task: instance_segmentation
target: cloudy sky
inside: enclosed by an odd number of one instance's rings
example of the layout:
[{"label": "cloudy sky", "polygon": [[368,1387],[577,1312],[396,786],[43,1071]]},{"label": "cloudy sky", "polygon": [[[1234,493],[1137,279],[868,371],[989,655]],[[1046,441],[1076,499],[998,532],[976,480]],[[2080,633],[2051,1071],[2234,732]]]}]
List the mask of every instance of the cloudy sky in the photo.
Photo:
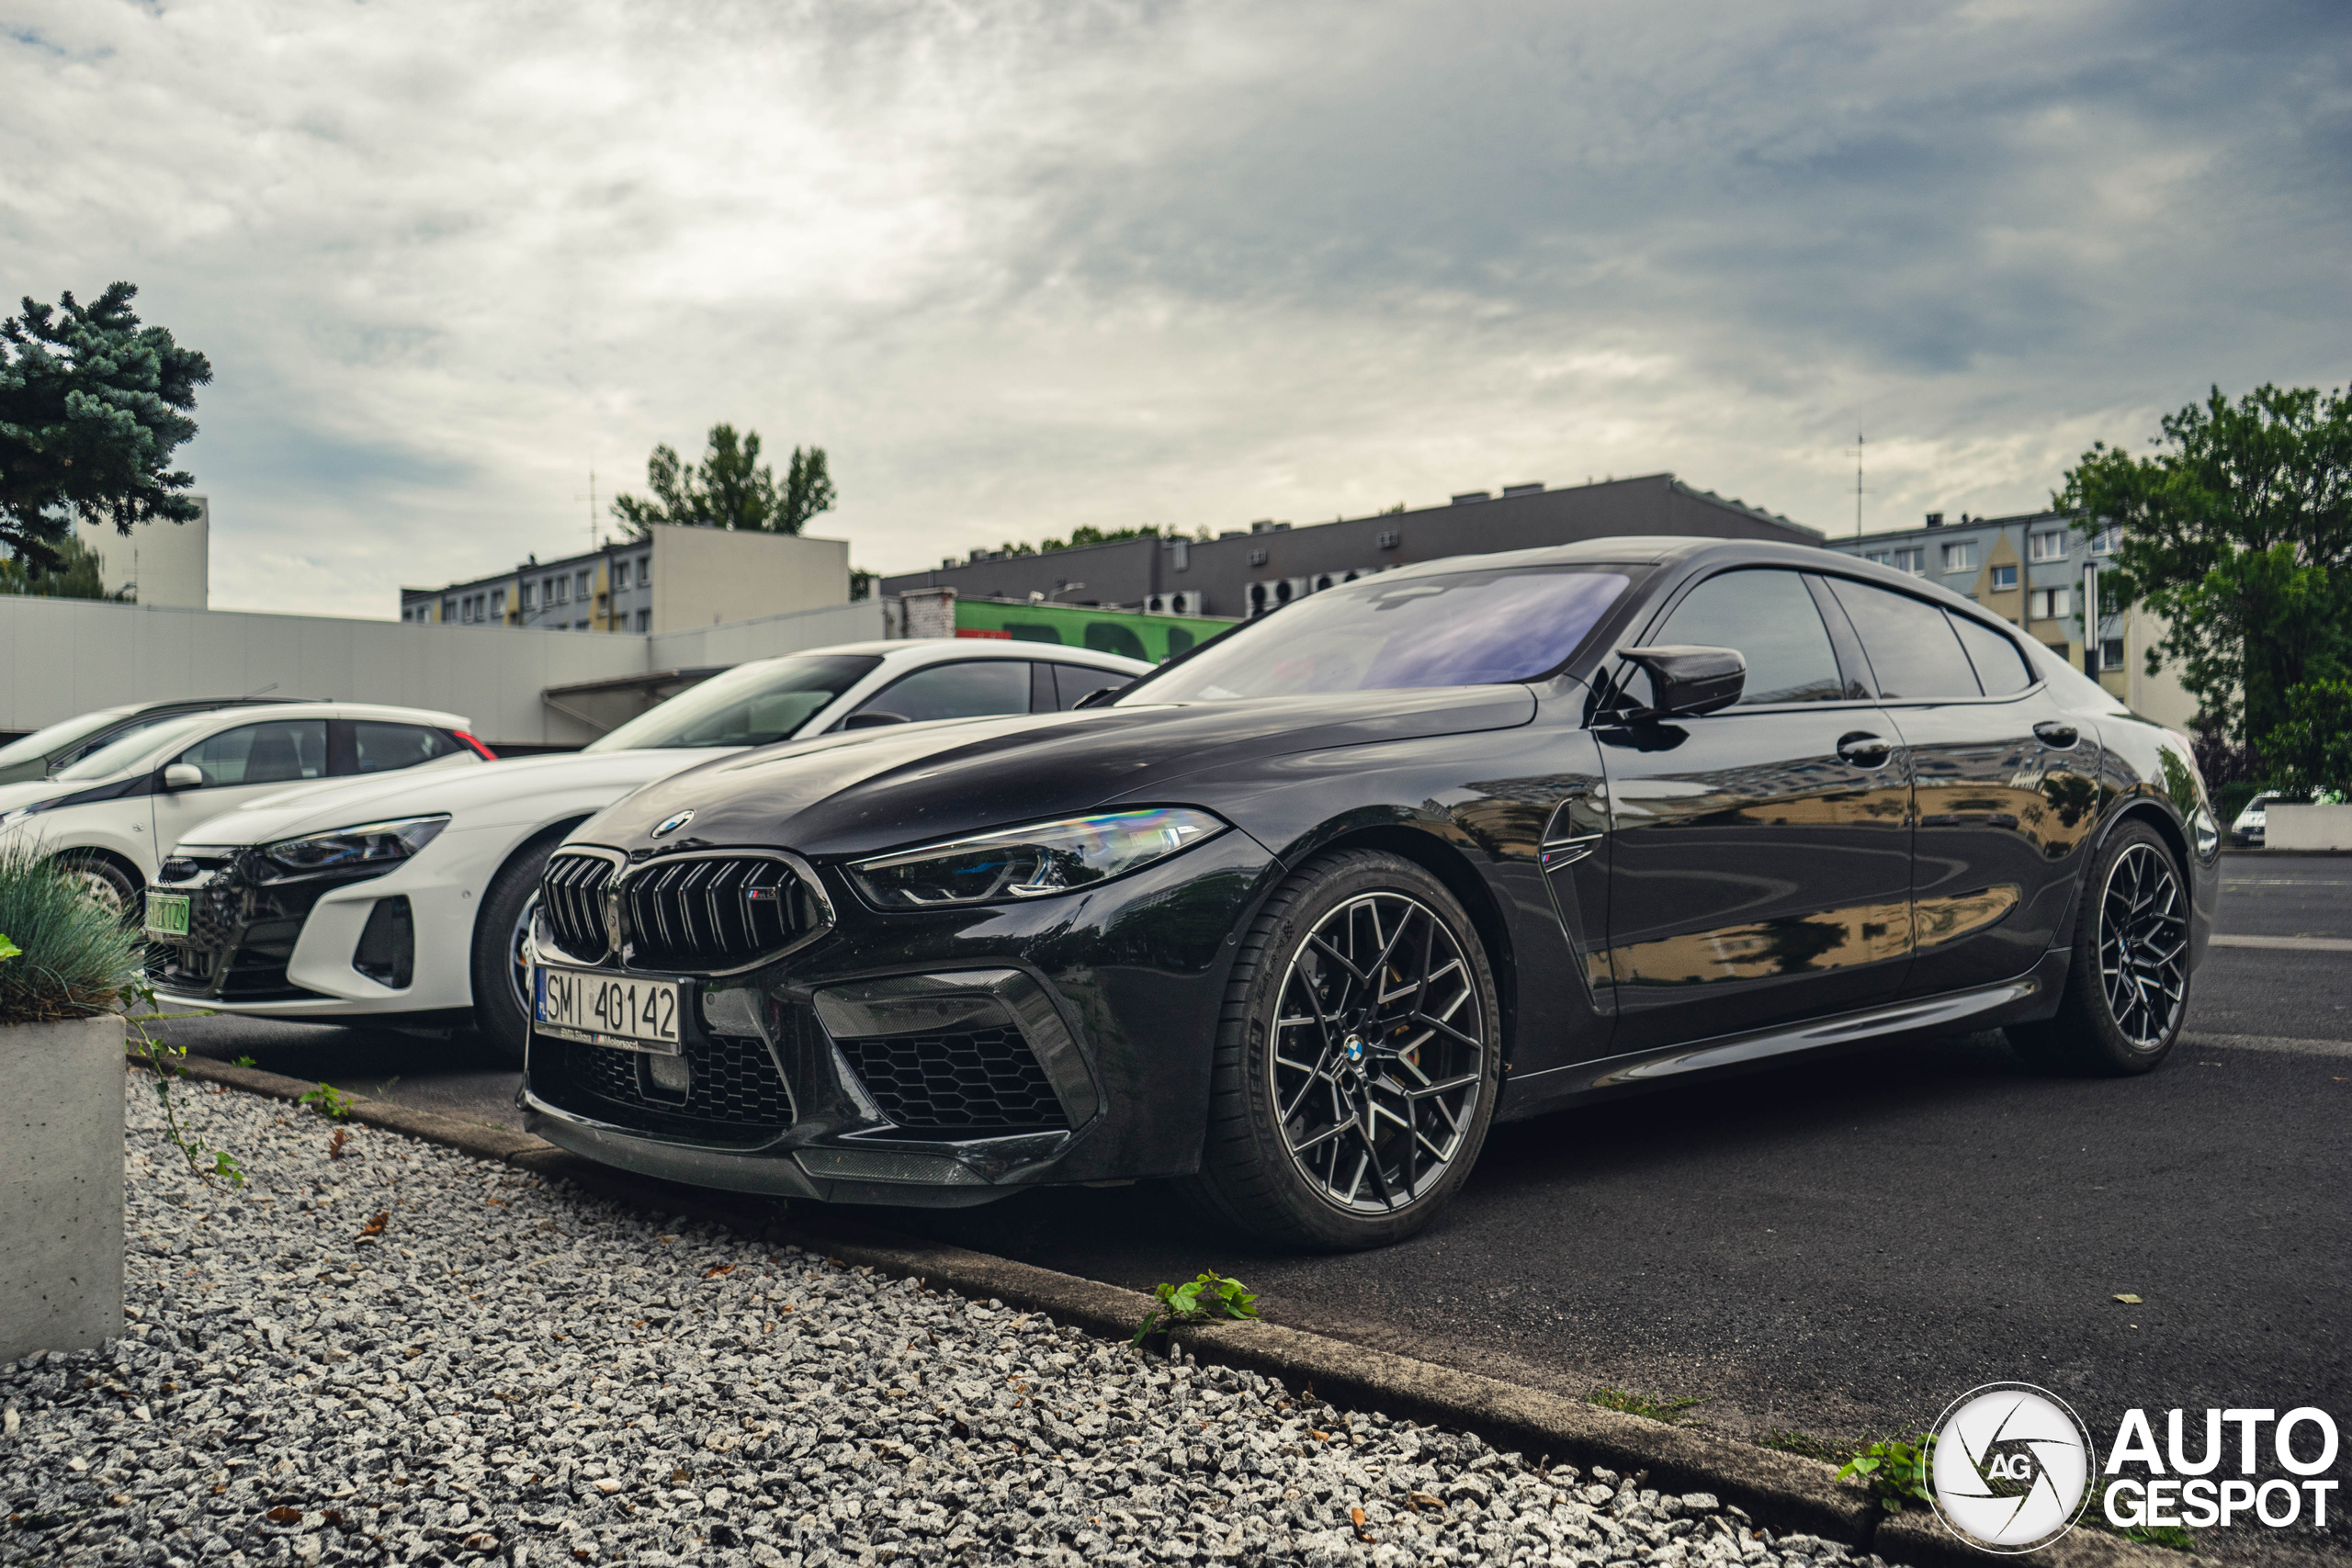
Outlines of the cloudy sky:
[{"label": "cloudy sky", "polygon": [[1854,526],[1852,440],[1868,433],[1867,521],[2034,507],[2093,438],[2136,441],[2210,384],[2343,383],[2352,336],[2352,16],[2338,3],[1521,4],[1100,3],[454,4],[430,0],[0,0],[0,299],[136,281],[143,310],[214,364],[187,462],[213,502],[215,606],[394,616],[398,584],[438,582],[586,543],[589,487],[639,486],[655,441],[693,448],[718,419],[830,450],[842,501],[818,526],[885,571],[1079,525],[1305,523],[1486,487],[1662,470],[1828,529]]}]

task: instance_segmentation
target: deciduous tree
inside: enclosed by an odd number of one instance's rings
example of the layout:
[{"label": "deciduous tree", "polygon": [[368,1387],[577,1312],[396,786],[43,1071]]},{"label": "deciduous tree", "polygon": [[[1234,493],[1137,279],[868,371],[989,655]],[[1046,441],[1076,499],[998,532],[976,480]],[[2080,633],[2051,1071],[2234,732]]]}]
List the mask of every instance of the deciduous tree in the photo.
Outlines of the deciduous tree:
[{"label": "deciduous tree", "polygon": [[2109,611],[2141,602],[2170,623],[2165,639],[2150,655],[2152,671],[2165,658],[2178,661],[2183,683],[2200,701],[2200,726],[2237,746],[2258,741],[2288,719],[2287,693],[2305,682],[2342,676],[2352,653],[2352,401],[2342,392],[2264,386],[2232,403],[2216,386],[2207,400],[2164,417],[2149,457],[2098,443],[2066,476],[2054,499],[2059,509],[2121,526],[2116,570],[2104,575],[2101,598]]},{"label": "deciduous tree", "polygon": [[647,464],[650,501],[624,493],[613,502],[612,513],[639,536],[653,524],[799,534],[812,517],[833,507],[836,496],[822,447],[795,448],[789,457],[784,482],[779,487],[773,468],[761,464],[762,439],[756,431],[739,432],[724,422],[710,429],[702,462],[690,466],[668,445],[657,445]]}]

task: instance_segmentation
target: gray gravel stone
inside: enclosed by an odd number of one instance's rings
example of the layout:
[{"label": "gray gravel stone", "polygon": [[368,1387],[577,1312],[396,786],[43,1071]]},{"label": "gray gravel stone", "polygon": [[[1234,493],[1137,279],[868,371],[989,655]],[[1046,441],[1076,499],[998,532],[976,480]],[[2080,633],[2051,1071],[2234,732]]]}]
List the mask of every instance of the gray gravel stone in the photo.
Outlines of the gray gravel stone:
[{"label": "gray gravel stone", "polygon": [[253,1179],[241,1192],[204,1188],[159,1140],[153,1090],[134,1077],[129,1093],[129,1333],[95,1353],[38,1355],[0,1371],[1,1559],[194,1565],[451,1562],[816,1565],[922,1562],[1368,1565],[1487,1562],[1627,1568],[1884,1568],[1812,1537],[1777,1541],[1704,1493],[1664,1497],[1607,1470],[1536,1469],[1464,1436],[1301,1398],[1267,1377],[1146,1356],[1046,1319],[702,1228],[664,1224],[502,1167],[358,1126],[331,1159],[328,1125],[310,1112],[188,1084],[184,1112],[207,1141],[238,1151]]}]

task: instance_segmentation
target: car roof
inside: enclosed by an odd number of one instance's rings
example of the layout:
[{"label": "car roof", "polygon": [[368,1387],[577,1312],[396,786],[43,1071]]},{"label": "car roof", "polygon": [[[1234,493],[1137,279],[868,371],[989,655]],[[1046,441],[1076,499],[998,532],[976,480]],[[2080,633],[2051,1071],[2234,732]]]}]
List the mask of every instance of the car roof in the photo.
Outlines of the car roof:
[{"label": "car roof", "polygon": [[802,654],[853,654],[893,658],[904,663],[950,660],[1050,660],[1125,671],[1152,668],[1148,661],[1088,648],[993,637],[960,637],[949,638],[882,639],[828,646],[778,657],[797,657]]}]

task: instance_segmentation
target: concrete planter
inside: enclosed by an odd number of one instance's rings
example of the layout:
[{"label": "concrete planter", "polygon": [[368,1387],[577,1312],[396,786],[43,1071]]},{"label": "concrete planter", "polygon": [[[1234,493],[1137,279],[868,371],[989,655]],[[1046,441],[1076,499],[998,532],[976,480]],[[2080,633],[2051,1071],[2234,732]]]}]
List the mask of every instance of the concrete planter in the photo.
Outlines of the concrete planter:
[{"label": "concrete planter", "polygon": [[2275,851],[2294,850],[2307,851],[2352,850],[2352,805],[2290,805],[2274,802],[2266,808],[2265,848]]},{"label": "concrete planter", "polygon": [[0,1361],[40,1351],[89,1348],[121,1332],[124,1266],[124,1024],[119,1017],[101,1016],[60,1022],[0,1026]]}]

